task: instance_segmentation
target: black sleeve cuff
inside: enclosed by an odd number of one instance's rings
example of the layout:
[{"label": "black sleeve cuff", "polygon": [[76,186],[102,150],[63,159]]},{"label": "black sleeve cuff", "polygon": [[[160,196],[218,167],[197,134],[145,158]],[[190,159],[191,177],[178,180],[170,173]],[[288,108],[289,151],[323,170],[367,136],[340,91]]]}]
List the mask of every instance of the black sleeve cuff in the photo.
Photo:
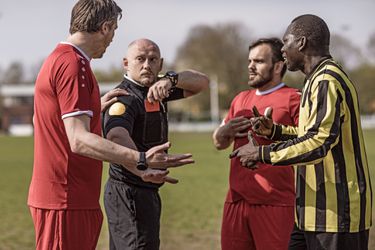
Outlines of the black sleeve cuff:
[{"label": "black sleeve cuff", "polygon": [[270,157],[270,146],[266,145],[262,145],[264,146],[259,146],[259,161],[263,163],[270,164],[272,164]]},{"label": "black sleeve cuff", "polygon": [[180,99],[184,98],[184,90],[180,88],[176,87],[173,87],[170,89],[170,93],[169,97],[165,98],[164,101],[171,101]]},{"label": "black sleeve cuff", "polygon": [[274,141],[280,140],[282,133],[282,129],[281,125],[275,124],[274,124],[272,128],[272,132],[270,136],[269,135],[269,139],[273,140]]}]

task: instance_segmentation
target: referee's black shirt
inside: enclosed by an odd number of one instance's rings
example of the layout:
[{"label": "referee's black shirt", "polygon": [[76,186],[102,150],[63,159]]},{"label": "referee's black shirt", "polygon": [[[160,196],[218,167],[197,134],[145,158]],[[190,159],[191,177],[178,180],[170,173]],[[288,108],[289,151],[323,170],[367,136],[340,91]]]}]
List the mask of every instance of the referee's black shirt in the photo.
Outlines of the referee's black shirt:
[{"label": "referee's black shirt", "polygon": [[[123,127],[128,131],[136,146],[139,151],[146,151],[152,147],[164,143],[168,141],[168,129],[167,102],[169,101],[183,98],[183,90],[179,88],[172,88],[170,96],[159,103],[150,106],[145,103],[147,99],[148,87],[138,85],[129,79],[124,78],[123,82],[116,87],[124,89],[128,91],[130,95],[118,97],[118,101],[103,112],[103,133],[105,137],[113,127]],[[118,164],[110,163],[109,176],[117,181],[122,181],[142,187],[157,188],[162,185],[143,181],[143,180]],[[119,112],[110,110],[118,106],[122,107]]]}]

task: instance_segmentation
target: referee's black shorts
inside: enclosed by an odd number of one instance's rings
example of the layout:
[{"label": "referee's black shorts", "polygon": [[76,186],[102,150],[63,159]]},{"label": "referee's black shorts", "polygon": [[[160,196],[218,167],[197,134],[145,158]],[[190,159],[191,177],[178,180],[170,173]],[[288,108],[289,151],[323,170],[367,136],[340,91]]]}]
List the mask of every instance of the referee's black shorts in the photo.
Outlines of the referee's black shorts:
[{"label": "referee's black shorts", "polygon": [[302,231],[295,226],[293,231],[291,237],[289,244],[289,250],[367,250],[368,248],[369,230],[366,230],[355,233],[337,233],[315,232]]},{"label": "referee's black shorts", "polygon": [[160,228],[161,201],[157,189],[145,188],[114,180],[110,178],[105,186],[104,199],[105,210],[107,215],[110,238],[110,250],[158,250],[160,246],[159,232]]}]

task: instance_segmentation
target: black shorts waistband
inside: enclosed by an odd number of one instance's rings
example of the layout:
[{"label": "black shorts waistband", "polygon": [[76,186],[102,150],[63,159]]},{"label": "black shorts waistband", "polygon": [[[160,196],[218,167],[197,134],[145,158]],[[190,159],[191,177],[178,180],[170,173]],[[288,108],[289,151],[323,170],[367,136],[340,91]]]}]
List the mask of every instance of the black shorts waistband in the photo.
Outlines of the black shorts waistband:
[{"label": "black shorts waistband", "polygon": [[154,187],[148,186],[133,182],[129,180],[119,180],[114,178],[110,176],[108,180],[110,182],[114,184],[121,185],[127,185],[132,187],[148,189],[158,191],[159,189],[158,187]]}]

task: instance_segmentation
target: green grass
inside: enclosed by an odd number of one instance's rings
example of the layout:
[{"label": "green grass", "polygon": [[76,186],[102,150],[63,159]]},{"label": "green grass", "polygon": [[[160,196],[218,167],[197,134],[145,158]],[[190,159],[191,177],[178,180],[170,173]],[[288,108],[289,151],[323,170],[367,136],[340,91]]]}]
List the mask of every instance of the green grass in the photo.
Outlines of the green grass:
[{"label": "green grass", "polygon": [[[196,164],[170,170],[172,176],[177,178],[181,181],[176,185],[167,184],[161,188],[161,193],[163,204],[161,227],[161,250],[168,250],[195,250],[202,249],[213,250],[220,249],[220,228],[223,204],[228,185],[228,157],[229,151],[218,152],[213,147],[211,141],[211,133],[172,133],[170,137],[173,145],[171,152],[188,152],[193,153]],[[21,250],[34,248],[34,231],[29,211],[26,204],[28,188],[32,171],[33,147],[33,141],[31,137],[18,138],[0,137],[0,250],[16,249]],[[374,185],[375,171],[373,167],[375,163],[375,130],[365,131],[365,137],[370,168]],[[97,249],[108,249],[108,241],[107,226],[105,221]],[[373,229],[370,233],[370,249],[375,250],[375,233]],[[107,176],[107,167],[104,167],[103,184]]]},{"label": "green grass", "polygon": [[0,137],[0,197],[0,249],[32,249],[34,242],[34,235],[33,226],[28,208],[26,204],[27,200],[27,193],[32,171],[33,159],[33,142],[32,138],[22,138]]}]

